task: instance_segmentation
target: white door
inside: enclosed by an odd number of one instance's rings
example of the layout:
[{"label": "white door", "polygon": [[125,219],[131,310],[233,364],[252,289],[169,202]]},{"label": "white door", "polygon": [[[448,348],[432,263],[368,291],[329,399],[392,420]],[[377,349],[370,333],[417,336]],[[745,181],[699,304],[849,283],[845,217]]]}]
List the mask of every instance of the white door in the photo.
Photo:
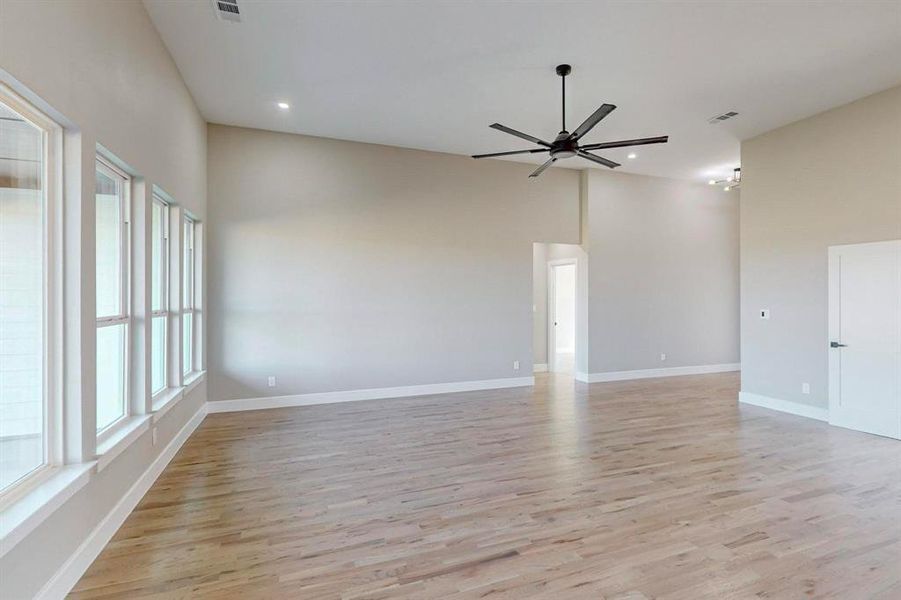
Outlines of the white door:
[{"label": "white door", "polygon": [[831,424],[870,433],[901,439],[901,241],[872,243],[829,247],[829,419]]},{"label": "white door", "polygon": [[574,369],[575,342],[576,284],[576,264],[572,262],[550,263],[549,292],[550,334],[548,339],[549,369],[555,372],[573,373]]}]

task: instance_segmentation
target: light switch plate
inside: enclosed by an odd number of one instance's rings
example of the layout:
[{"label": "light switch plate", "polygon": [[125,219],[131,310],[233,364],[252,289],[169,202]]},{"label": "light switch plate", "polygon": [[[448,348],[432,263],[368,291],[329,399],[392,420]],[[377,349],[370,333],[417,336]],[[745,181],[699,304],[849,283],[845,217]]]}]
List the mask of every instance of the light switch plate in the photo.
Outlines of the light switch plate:
[{"label": "light switch plate", "polygon": [[769,309],[764,308],[766,309],[761,309],[759,313],[760,319],[765,320],[769,320],[770,318],[770,313]]}]

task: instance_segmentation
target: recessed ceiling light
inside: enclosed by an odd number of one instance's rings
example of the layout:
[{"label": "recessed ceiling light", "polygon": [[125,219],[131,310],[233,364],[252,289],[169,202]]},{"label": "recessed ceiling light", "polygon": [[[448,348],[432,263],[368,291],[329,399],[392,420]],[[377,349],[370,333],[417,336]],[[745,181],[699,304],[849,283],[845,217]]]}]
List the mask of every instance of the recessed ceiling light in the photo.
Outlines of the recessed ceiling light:
[{"label": "recessed ceiling light", "polygon": [[716,185],[716,180],[712,179],[708,181],[709,186],[710,185]]},{"label": "recessed ceiling light", "polygon": [[637,154],[633,153],[629,153],[631,154],[628,154],[627,158],[632,159],[633,159],[637,158]]},{"label": "recessed ceiling light", "polygon": [[290,108],[290,106],[288,103],[284,102],[278,102],[277,105],[279,108],[285,110]]},{"label": "recessed ceiling light", "polygon": [[730,191],[731,187],[729,186],[727,186],[723,188],[725,192],[726,191]]}]

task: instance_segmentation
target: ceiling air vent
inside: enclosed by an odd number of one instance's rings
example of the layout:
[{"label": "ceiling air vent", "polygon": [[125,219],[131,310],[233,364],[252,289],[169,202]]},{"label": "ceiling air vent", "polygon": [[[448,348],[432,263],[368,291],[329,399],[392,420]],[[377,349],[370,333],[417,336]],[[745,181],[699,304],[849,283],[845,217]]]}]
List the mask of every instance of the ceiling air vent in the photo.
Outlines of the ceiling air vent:
[{"label": "ceiling air vent", "polygon": [[707,120],[709,124],[716,124],[736,117],[739,113],[734,111],[730,111],[713,117]]},{"label": "ceiling air vent", "polygon": [[212,0],[213,5],[217,15],[220,20],[225,20],[233,22],[241,22],[241,17],[240,10],[238,6],[237,0]]}]

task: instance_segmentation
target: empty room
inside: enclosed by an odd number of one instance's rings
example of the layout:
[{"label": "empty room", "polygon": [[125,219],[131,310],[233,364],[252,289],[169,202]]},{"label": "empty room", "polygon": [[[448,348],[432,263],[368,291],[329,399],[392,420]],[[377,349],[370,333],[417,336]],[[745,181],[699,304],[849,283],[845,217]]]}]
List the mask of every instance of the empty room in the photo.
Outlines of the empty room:
[{"label": "empty room", "polygon": [[901,599],[901,3],[897,0],[513,1],[407,0],[0,0],[0,600],[107,599],[498,600]]}]

